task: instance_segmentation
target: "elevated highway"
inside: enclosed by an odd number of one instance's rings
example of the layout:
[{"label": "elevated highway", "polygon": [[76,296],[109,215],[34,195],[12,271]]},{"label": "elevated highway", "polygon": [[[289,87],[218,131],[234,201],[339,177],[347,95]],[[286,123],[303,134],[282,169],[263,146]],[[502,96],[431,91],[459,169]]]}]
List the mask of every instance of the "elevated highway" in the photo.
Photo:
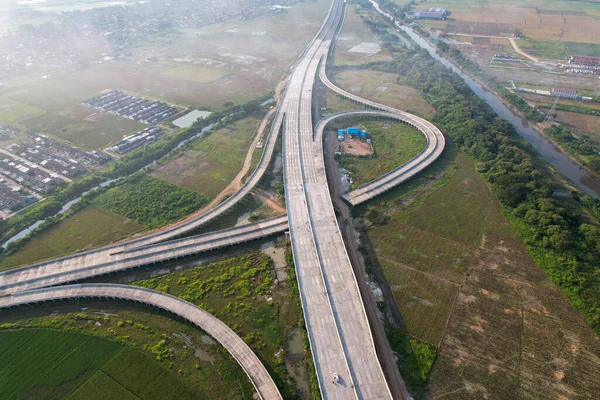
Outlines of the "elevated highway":
[{"label": "elevated highway", "polygon": [[241,366],[254,386],[261,399],[274,400],[282,398],[274,382],[266,369],[259,359],[243,340],[225,324],[209,313],[188,302],[174,296],[153,290],[125,285],[107,284],[83,284],[81,285],[71,285],[21,292],[8,296],[0,297],[0,309],[45,302],[72,299],[99,298],[121,299],[151,306],[167,311],[190,322],[206,332],[221,344]]},{"label": "elevated highway", "polygon": [[[334,0],[324,29],[306,52],[291,76],[287,92],[287,100],[282,106],[285,113],[283,142],[284,146],[284,181],[292,246],[303,308],[311,347],[321,391],[325,399],[390,399],[391,395],[377,357],[368,321],[353,271],[338,227],[327,184],[321,142],[315,141],[313,136],[311,107],[312,91],[321,58],[328,53],[331,43],[343,16],[344,4],[342,0]],[[334,374],[340,378],[338,383],[334,378]]]},{"label": "elevated highway", "polygon": [[[22,292],[28,289],[56,285],[167,260],[234,244],[286,230],[289,226],[300,294],[319,385],[324,399],[392,399],[391,393],[378,360],[371,331],[356,279],[337,224],[325,173],[322,137],[327,122],[320,123],[315,134],[312,121],[312,91],[317,74],[321,67],[324,82],[339,94],[378,110],[371,113],[413,124],[428,137],[428,146],[405,170],[397,169],[381,177],[371,186],[348,197],[347,201],[359,203],[387,190],[428,165],[443,149],[443,135],[432,125],[416,116],[360,98],[335,87],[325,76],[325,61],[344,13],[344,0],[333,0],[328,16],[320,31],[302,54],[290,77],[287,89],[275,119],[259,166],[242,189],[210,212],[163,231],[127,242],[6,272],[0,274],[0,304],[8,302],[14,305],[33,293],[58,293],[69,286]],[[288,215],[238,228],[167,242],[163,241],[185,234],[230,209],[259,181],[271,160],[280,126],[283,130],[284,180]],[[95,285],[93,296],[119,298],[109,285]],[[364,114],[370,111],[354,111]]]},{"label": "elevated highway", "polygon": [[415,157],[403,165],[360,187],[344,195],[344,199],[353,206],[360,204],[388,191],[403,182],[409,179],[426,168],[441,155],[445,146],[445,138],[442,132],[434,125],[428,121],[415,115],[359,97],[338,87],[329,80],[326,74],[326,62],[323,60],[319,73],[319,78],[327,87],[342,97],[362,105],[379,111],[360,111],[344,112],[332,115],[320,122],[317,128],[317,137],[321,140],[323,131],[329,123],[337,118],[343,118],[352,115],[377,115],[397,120],[415,127],[425,135],[427,142],[425,149]]},{"label": "elevated highway", "polygon": [[203,252],[234,245],[284,232],[289,228],[286,215],[238,227],[147,246],[139,248],[127,249],[116,253],[102,254],[99,258],[98,253],[90,253],[83,255],[74,255],[0,273],[0,296],[30,289],[39,288],[63,284],[93,277],[127,270],[143,266],[167,261]]}]

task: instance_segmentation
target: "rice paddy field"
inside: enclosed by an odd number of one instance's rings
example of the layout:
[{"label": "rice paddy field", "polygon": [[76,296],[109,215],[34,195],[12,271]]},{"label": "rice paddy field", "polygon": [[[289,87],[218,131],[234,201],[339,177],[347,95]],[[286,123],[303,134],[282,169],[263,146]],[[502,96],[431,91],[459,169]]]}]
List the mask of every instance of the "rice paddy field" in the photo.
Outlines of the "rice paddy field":
[{"label": "rice paddy field", "polygon": [[149,357],[111,340],[82,334],[41,329],[0,330],[0,353],[2,369],[0,376],[0,397],[4,399],[20,398],[25,399],[53,398],[78,399],[169,399],[184,398],[189,399],[202,398],[185,383]]},{"label": "rice paddy field", "polygon": [[47,259],[66,255],[98,247],[122,239],[142,230],[146,227],[128,219],[92,206],[88,206],[61,221],[47,230],[36,235],[21,248],[0,262],[0,270],[10,269],[22,265],[26,265]]},{"label": "rice paddy field", "polygon": [[363,214],[368,219],[364,242],[368,250],[367,262],[381,272],[392,292],[398,311],[386,307],[391,323],[411,337],[438,346],[437,357],[429,378],[429,390],[434,398],[470,399],[475,398],[513,398],[528,399],[551,398],[593,398],[600,390],[600,374],[595,366],[600,362],[600,344],[594,332],[531,258],[508,224],[496,199],[489,191],[469,158],[459,152],[454,165],[441,175],[436,183],[417,188],[369,205]]}]

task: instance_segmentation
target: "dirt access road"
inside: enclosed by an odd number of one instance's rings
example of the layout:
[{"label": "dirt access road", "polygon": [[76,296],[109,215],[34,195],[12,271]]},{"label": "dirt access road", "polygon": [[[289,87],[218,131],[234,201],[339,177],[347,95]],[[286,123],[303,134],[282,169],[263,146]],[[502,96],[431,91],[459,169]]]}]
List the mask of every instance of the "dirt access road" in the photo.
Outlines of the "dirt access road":
[{"label": "dirt access road", "polygon": [[513,48],[517,53],[522,55],[530,60],[538,63],[541,59],[535,57],[524,51],[519,47],[514,38],[510,37],[499,36],[481,35],[464,34],[458,33],[447,33],[447,35],[456,36],[465,36],[485,38],[506,39],[509,41]]}]

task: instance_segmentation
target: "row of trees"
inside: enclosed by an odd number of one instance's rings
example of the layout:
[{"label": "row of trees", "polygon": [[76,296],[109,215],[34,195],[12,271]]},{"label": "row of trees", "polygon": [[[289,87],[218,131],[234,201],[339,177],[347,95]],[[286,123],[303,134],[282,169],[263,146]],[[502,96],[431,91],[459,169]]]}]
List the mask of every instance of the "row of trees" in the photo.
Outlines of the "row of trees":
[{"label": "row of trees", "polygon": [[[502,119],[482,100],[475,95],[459,76],[451,72],[435,61],[424,51],[415,52],[407,50],[395,62],[396,71],[409,83],[420,91],[422,95],[437,111],[433,121],[449,135],[458,147],[476,160],[478,170],[489,184],[504,207],[505,213],[532,255],[549,276],[568,296],[573,305],[583,311],[589,324],[600,333],[600,276],[598,266],[600,262],[600,229],[582,216],[581,207],[574,207],[565,202],[560,202],[552,197],[554,182],[549,181],[535,166],[530,155],[525,151],[512,126]],[[586,205],[593,205],[600,211],[600,202],[586,198],[580,199]]]}]

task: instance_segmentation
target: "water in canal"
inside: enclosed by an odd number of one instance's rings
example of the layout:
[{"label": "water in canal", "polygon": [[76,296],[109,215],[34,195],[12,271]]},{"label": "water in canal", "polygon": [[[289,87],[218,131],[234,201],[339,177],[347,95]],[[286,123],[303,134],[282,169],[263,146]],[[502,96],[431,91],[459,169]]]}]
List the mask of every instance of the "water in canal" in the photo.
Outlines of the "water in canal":
[{"label": "water in canal", "polygon": [[[519,135],[533,146],[542,158],[551,165],[554,169],[567,178],[582,191],[589,195],[600,197],[600,180],[580,166],[557,148],[546,138],[534,129],[525,121],[504,104],[494,93],[488,91],[449,61],[437,53],[435,48],[409,27],[405,26],[394,20],[396,26],[409,35],[415,43],[429,52],[432,57],[459,75],[474,92],[479,97],[483,100],[502,118],[512,124]],[[377,2],[370,0],[377,11],[388,18],[393,19],[391,15],[380,9]]]}]

